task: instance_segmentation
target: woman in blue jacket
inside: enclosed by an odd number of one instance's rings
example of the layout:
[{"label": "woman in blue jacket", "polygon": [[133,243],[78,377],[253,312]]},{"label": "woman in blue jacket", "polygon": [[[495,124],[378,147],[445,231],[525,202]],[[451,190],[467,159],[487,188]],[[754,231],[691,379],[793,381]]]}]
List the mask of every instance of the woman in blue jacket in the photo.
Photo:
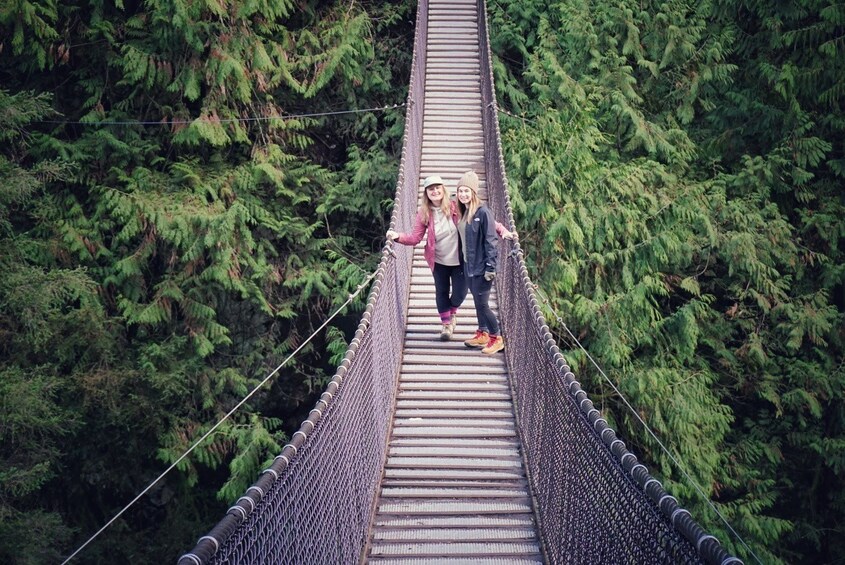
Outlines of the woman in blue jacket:
[{"label": "woman in blue jacket", "polygon": [[494,217],[489,207],[481,202],[478,196],[479,179],[475,172],[468,171],[459,180],[457,190],[458,205],[461,215],[458,224],[464,261],[464,273],[474,300],[478,323],[478,328],[474,337],[464,342],[467,347],[482,347],[482,353],[491,354],[504,350],[504,343],[496,316],[489,307],[489,298],[495,276],[497,263],[497,237]]},{"label": "woman in blue jacket", "polygon": [[[417,213],[412,231],[407,233],[400,233],[390,229],[385,235],[389,239],[403,245],[415,246],[425,237],[424,257],[433,274],[435,289],[436,304],[442,325],[440,339],[446,341],[450,340],[455,327],[458,308],[463,303],[467,290],[461,258],[458,225],[460,213],[458,206],[450,197],[441,177],[436,175],[427,177],[423,182],[424,191],[422,203]],[[496,233],[507,240],[516,236],[508,230],[500,222],[495,222]]]}]

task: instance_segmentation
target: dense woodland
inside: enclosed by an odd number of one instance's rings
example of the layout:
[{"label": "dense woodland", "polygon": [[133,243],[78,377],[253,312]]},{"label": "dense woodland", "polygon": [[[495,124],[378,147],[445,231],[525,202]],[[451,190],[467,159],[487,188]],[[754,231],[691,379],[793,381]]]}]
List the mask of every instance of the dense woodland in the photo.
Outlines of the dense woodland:
[{"label": "dense woodland", "polygon": [[[0,562],[28,564],[55,563],[87,539],[235,404],[321,323],[374,268],[390,212],[400,156],[404,108],[336,114],[402,104],[407,94],[415,13],[415,2],[254,0],[239,2],[6,0],[0,11]],[[552,323],[580,379],[624,438],[700,522],[749,563],[755,562],[610,389],[568,333],[573,333],[682,463],[763,563],[833,563],[845,561],[845,364],[843,354],[845,295],[845,4],[831,1],[682,1],[490,0],[488,7],[504,149],[517,225],[533,278],[565,324]],[[293,432],[332,372],[365,301],[361,298],[220,431],[83,552],[78,562],[171,563],[216,522]]]}]

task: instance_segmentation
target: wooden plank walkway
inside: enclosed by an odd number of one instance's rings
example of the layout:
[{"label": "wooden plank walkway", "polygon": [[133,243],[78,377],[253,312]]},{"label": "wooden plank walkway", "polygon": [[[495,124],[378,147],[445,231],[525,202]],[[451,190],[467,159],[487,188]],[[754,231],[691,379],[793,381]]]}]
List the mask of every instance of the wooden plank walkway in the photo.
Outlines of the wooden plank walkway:
[{"label": "wooden plank walkway", "polygon": [[[484,356],[478,349],[465,348],[463,340],[472,336],[477,325],[471,294],[461,309],[452,342],[439,342],[440,322],[435,308],[433,277],[423,258],[421,244],[415,251],[403,361],[388,455],[364,561],[380,564],[543,564],[533,511],[516,432],[506,365],[503,355]],[[420,180],[431,174],[440,174],[453,196],[460,175],[472,168],[480,175],[480,197],[486,197],[476,0],[432,0],[429,5],[424,122]],[[496,310],[495,293],[490,304]]]}]

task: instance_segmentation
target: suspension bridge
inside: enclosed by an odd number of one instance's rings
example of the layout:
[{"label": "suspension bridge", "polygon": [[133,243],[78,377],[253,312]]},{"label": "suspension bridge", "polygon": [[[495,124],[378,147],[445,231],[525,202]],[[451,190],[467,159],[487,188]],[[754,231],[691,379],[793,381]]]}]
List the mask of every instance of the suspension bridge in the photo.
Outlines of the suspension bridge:
[{"label": "suspension bridge", "polygon": [[[557,348],[542,315],[517,242],[502,241],[493,307],[497,309],[506,341],[504,354],[487,356],[463,346],[463,336],[470,337],[476,326],[470,298],[459,313],[455,341],[441,343],[431,274],[419,248],[386,246],[359,327],[337,372],[309,416],[275,460],[207,535],[178,560],[179,565],[232,564],[266,564],[593,563],[739,563],[683,509],[627,448],[592,403]],[[402,155],[390,228],[407,232],[413,221],[424,176],[438,173],[452,190],[464,170],[478,171],[482,194],[500,221],[513,229],[499,134],[484,0],[419,0]]]}]

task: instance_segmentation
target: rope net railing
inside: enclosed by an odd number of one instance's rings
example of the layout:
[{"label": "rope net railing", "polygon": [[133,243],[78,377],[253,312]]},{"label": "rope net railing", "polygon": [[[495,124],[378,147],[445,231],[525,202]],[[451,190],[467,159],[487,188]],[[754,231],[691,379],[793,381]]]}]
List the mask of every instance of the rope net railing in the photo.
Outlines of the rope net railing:
[{"label": "rope net railing", "polygon": [[[724,550],[714,536],[708,535],[629,451],[592,404],[559,351],[541,313],[518,243],[506,243],[511,253],[500,260],[497,288],[500,319],[507,337],[506,357],[512,380],[516,418],[536,510],[538,531],[548,563],[742,563]],[[362,320],[339,368],[312,412],[280,454],[215,527],[179,560],[179,565],[278,563],[357,563],[362,558],[387,448],[387,440],[402,354],[401,341],[406,323],[413,247],[401,246],[384,250]],[[409,230],[417,206],[423,121],[428,0],[419,0],[402,155],[390,228]],[[511,228],[514,224],[508,197],[493,85],[485,0],[478,0],[482,95],[488,200],[497,218],[506,218]]]},{"label": "rope net railing", "polygon": [[[511,377],[517,424],[535,505],[538,531],[548,563],[742,563],[727,553],[715,537],[706,533],[625,446],[585,394],[555,343],[536,299],[518,242],[509,244],[510,254],[499,262],[497,288],[500,319],[507,341],[505,352]],[[488,198],[496,218],[506,218],[513,230],[514,222],[509,201],[493,83],[485,0],[479,0],[479,12],[482,95]]]},{"label": "rope net railing", "polygon": [[[363,551],[386,454],[388,434],[400,366],[408,300],[413,247],[384,248],[362,320],[338,370],[314,408],[282,452],[208,534],[201,537],[194,549],[179,558],[178,565],[278,563],[357,563]],[[427,30],[427,2],[423,1],[418,8],[403,146],[390,229],[410,229],[417,205],[424,105],[425,45]]]}]

